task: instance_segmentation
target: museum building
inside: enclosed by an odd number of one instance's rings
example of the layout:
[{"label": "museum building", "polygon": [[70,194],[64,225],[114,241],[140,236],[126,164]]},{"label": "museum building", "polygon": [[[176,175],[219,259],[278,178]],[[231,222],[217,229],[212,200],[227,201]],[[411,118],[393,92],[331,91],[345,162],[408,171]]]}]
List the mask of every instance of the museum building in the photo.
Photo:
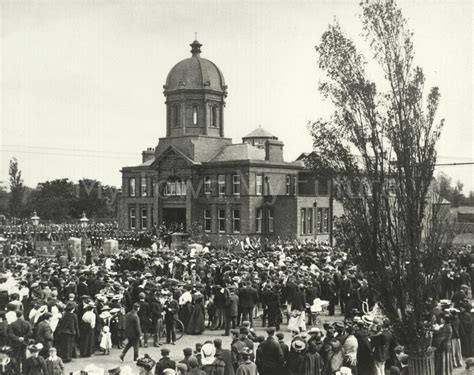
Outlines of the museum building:
[{"label": "museum building", "polygon": [[283,158],[283,142],[267,131],[260,127],[242,138],[242,143],[234,144],[224,134],[225,127],[224,112],[227,89],[223,74],[215,64],[201,56],[201,45],[196,39],[191,45],[192,56],[177,63],[168,74],[164,88],[166,102],[166,137],[160,138],[156,148],[149,148],[142,152],[142,165],[122,167],[122,191],[119,204],[119,225],[121,229],[146,230],[164,223],[168,226],[175,224],[187,229],[199,227],[215,243],[225,243],[231,237],[259,236],[271,238],[282,237],[317,239],[327,242],[332,236],[332,218],[340,209],[331,197],[331,190],[328,184],[317,180],[315,174],[305,167],[303,158],[293,162],[286,162]]}]

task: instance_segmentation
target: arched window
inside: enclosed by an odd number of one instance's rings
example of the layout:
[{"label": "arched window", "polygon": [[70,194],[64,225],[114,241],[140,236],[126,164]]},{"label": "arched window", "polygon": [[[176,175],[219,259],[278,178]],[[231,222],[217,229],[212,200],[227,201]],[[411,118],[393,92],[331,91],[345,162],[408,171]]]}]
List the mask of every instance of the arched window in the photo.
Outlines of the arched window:
[{"label": "arched window", "polygon": [[174,126],[177,127],[179,126],[179,108],[178,106],[174,106],[173,108],[174,122]]},{"label": "arched window", "polygon": [[197,125],[198,123],[198,115],[197,106],[193,106],[193,125]]},{"label": "arched window", "polygon": [[217,127],[217,108],[216,106],[212,106],[211,109],[211,126],[216,127]]}]

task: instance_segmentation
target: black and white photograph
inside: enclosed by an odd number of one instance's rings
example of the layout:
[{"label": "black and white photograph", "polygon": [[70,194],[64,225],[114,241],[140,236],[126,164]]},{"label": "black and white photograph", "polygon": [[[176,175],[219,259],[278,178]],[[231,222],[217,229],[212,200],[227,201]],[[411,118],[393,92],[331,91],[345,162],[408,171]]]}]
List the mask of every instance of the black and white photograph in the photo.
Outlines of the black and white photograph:
[{"label": "black and white photograph", "polygon": [[474,375],[474,229],[473,38],[474,2],[465,0],[0,0],[0,375]]}]

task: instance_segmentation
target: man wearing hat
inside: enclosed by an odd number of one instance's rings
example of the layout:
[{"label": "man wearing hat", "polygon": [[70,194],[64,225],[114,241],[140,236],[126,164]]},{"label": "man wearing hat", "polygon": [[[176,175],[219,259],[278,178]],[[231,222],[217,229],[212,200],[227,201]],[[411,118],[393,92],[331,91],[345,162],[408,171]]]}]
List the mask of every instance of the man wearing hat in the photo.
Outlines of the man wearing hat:
[{"label": "man wearing hat", "polygon": [[285,369],[288,358],[289,352],[289,346],[285,343],[284,338],[284,334],[281,332],[277,332],[276,335],[275,335],[282,350],[283,355],[284,359],[284,364],[282,374],[285,374]]},{"label": "man wearing hat", "polygon": [[170,350],[167,348],[162,348],[161,351],[162,358],[157,362],[155,369],[155,375],[162,375],[164,374],[164,370],[169,369],[173,369],[173,371],[176,367],[176,365],[175,361],[172,361],[169,357]]},{"label": "man wearing hat", "polygon": [[176,326],[177,315],[179,307],[177,300],[173,299],[173,297],[170,293],[167,300],[164,305],[165,317],[164,319],[167,337],[167,343],[175,344],[176,338],[176,330],[175,332]]},{"label": "man wearing hat", "polygon": [[191,357],[188,364],[188,375],[205,375],[207,374],[203,371],[199,369],[199,365],[198,361],[196,357]]},{"label": "man wearing hat", "polygon": [[214,345],[216,349],[216,355],[219,355],[219,357],[224,363],[224,374],[222,375],[234,375],[234,369],[232,363],[232,354],[230,350],[222,348],[222,340],[218,338],[214,340]]},{"label": "man wearing hat", "polygon": [[187,366],[188,366],[189,359],[192,357],[193,353],[193,352],[192,348],[184,348],[183,351],[184,358],[180,361],[178,362],[184,364]]},{"label": "man wearing hat", "polygon": [[51,320],[53,316],[51,313],[47,312],[42,315],[36,329],[36,338],[35,336],[36,341],[42,344],[43,348],[40,353],[41,356],[46,359],[49,355],[49,350],[52,346],[53,340],[53,331],[51,327]]},{"label": "man wearing hat", "polygon": [[[258,300],[258,294],[256,289],[252,287],[250,282],[247,282],[244,287],[240,289],[238,294],[239,296],[239,302],[240,312],[242,320],[249,320],[252,327],[253,325],[253,311],[254,307]],[[237,325],[240,321],[240,316],[239,315]]]},{"label": "man wearing hat", "polygon": [[240,360],[240,351],[246,346],[244,342],[240,340],[240,334],[239,330],[233,328],[230,332],[232,336],[231,348],[232,360],[234,370],[237,370]]},{"label": "man wearing hat", "polygon": [[141,330],[143,334],[143,345],[146,349],[148,346],[148,337],[151,318],[150,317],[150,307],[149,303],[145,301],[145,297],[146,297],[145,293],[141,292],[139,294],[139,302],[140,307],[138,311],[138,316],[140,320]]},{"label": "man wearing hat", "polygon": [[229,289],[229,295],[227,299],[227,303],[224,309],[225,333],[223,335],[228,336],[231,328],[235,329],[238,316],[239,297],[236,293],[236,288],[232,285]]},{"label": "man wearing hat", "polygon": [[75,302],[68,302],[62,317],[59,322],[55,332],[59,336],[60,350],[61,355],[64,363],[70,362],[73,357],[75,353],[75,342],[79,335],[79,327],[78,320],[77,316],[75,312],[76,304]]},{"label": "man wearing hat", "polygon": [[140,326],[140,320],[137,314],[141,306],[137,303],[134,303],[131,311],[125,315],[125,327],[124,334],[128,341],[125,347],[119,357],[122,362],[128,350],[133,347],[134,352],[134,361],[138,360],[139,354],[139,340],[142,334]]},{"label": "man wearing hat", "polygon": [[23,318],[23,314],[19,311],[15,314],[17,314],[17,320],[10,324],[8,328],[8,333],[10,341],[10,345],[12,346],[12,357],[18,365],[25,363],[26,353],[26,348],[28,341],[32,336],[32,328],[29,322],[25,321]]},{"label": "man wearing hat", "polygon": [[254,360],[254,356],[253,352],[254,348],[254,343],[249,337],[250,330],[249,329],[247,326],[242,326],[239,330],[240,335],[240,339],[244,344],[246,347],[252,350],[252,355],[251,359],[252,361]]},{"label": "man wearing hat", "polygon": [[279,374],[283,371],[284,361],[284,357],[283,352],[280,345],[275,337],[275,327],[269,327],[266,331],[268,335],[267,339],[258,346],[256,358],[256,363],[259,374],[264,375],[270,375]]},{"label": "man wearing hat", "polygon": [[8,323],[6,319],[5,318],[5,311],[0,311],[0,347],[6,346],[8,342]]},{"label": "man wearing hat", "polygon": [[156,347],[160,346],[161,335],[163,330],[163,307],[159,297],[158,291],[154,295],[153,300],[150,304],[150,309],[151,323],[154,341],[154,346]]}]

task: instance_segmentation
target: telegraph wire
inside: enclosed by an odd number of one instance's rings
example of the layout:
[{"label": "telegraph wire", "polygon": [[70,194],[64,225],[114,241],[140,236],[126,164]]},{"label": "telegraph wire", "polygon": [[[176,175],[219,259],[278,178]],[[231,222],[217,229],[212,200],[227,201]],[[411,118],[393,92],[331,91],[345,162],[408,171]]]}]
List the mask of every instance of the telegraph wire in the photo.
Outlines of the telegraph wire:
[{"label": "telegraph wire", "polygon": [[[98,158],[111,159],[119,159],[130,160],[130,157],[119,156],[97,155],[85,154],[59,153],[36,151],[13,150],[9,149],[0,149],[0,152],[2,152],[32,154],[44,155],[59,156],[82,157]],[[451,163],[438,163],[434,164],[435,167],[448,166],[459,166],[474,165],[474,162],[455,162]],[[37,148],[46,149],[57,150],[76,151],[80,150],[72,150],[63,148],[59,148],[41,147],[38,146]],[[137,153],[131,153],[117,152],[114,154],[121,155],[137,155]],[[102,151],[96,150],[81,150],[81,152],[100,152]],[[103,152],[112,154],[113,152],[105,151]],[[29,148],[33,148],[37,146],[32,146]],[[29,147],[27,146],[18,146],[21,147]]]},{"label": "telegraph wire", "polygon": [[12,150],[8,150],[2,149],[4,150],[0,150],[0,152],[18,153],[29,154],[45,155],[58,156],[62,156],[81,157],[79,158],[86,157],[94,158],[113,159],[124,159],[129,160],[132,158],[128,157],[113,156],[101,155],[81,154],[77,154],[55,153],[49,153],[37,151],[28,151]]},{"label": "telegraph wire", "polygon": [[88,149],[78,149],[51,147],[42,146],[12,145],[0,145],[0,147],[14,148],[18,147],[19,148],[40,149],[57,150],[63,151],[67,151],[90,152],[102,153],[117,154],[125,154],[136,155],[136,153],[129,152],[111,151],[94,150]]},{"label": "telegraph wire", "polygon": [[433,164],[436,166],[459,166],[470,165],[474,165],[474,162],[461,162],[457,163],[445,163]]}]

